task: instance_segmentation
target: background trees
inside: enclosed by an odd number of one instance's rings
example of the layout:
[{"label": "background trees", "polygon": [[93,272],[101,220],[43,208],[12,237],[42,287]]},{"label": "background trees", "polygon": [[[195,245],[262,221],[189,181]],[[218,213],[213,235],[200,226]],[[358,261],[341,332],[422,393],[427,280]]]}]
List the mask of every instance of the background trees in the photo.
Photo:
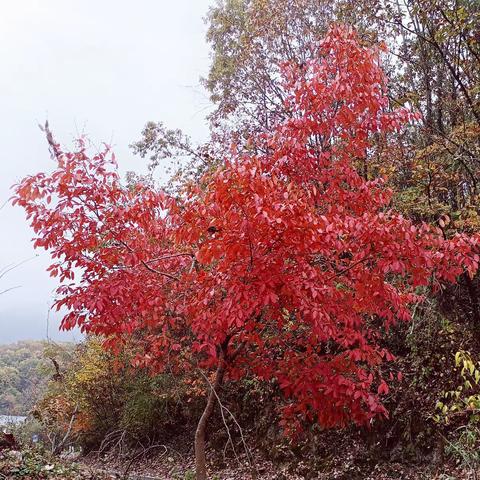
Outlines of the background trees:
[{"label": "background trees", "polygon": [[[478,108],[479,72],[478,6],[468,1],[391,2],[387,0],[350,3],[302,0],[298,2],[238,1],[219,2],[210,12],[208,38],[212,45],[212,67],[205,83],[217,107],[210,117],[214,125],[232,121],[240,131],[248,124],[252,128],[269,128],[269,119],[289,115],[283,108],[284,94],[278,72],[280,62],[285,59],[301,64],[310,58],[311,46],[333,21],[355,25],[365,43],[385,42],[388,49],[383,58],[390,82],[390,97],[394,105],[408,103],[422,112],[422,121],[411,133],[398,158],[391,153],[380,160],[386,173],[396,172],[396,187],[404,191],[401,204],[421,218],[436,218],[443,213],[454,214],[459,225],[476,221],[478,162]],[[377,174],[373,168],[369,175]]]},{"label": "background trees", "polygon": [[41,397],[45,390],[48,379],[54,372],[52,364],[44,355],[45,343],[40,341],[25,341],[10,345],[0,346],[0,414],[26,416],[37,400]]}]

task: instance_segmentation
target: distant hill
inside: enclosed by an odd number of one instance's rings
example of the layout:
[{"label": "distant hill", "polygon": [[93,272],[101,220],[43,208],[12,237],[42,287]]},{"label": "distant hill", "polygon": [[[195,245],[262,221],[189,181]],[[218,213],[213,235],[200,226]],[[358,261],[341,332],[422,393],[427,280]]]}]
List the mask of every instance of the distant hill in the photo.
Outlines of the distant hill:
[{"label": "distant hill", "polygon": [[54,344],[43,341],[21,341],[13,344],[0,345],[0,415],[27,415],[38,398],[42,395],[49,380],[54,373],[54,366],[49,357],[70,351],[73,344],[66,343]]}]

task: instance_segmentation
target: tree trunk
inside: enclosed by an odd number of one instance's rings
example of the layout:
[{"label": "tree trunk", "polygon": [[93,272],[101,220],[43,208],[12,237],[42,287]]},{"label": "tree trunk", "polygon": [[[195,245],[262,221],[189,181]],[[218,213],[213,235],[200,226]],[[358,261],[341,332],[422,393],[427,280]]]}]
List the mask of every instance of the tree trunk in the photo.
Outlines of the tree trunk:
[{"label": "tree trunk", "polygon": [[205,408],[201,417],[198,423],[195,435],[195,445],[196,479],[199,480],[207,480],[205,444],[206,428],[210,417],[214,409],[216,401],[216,393],[218,389],[222,384],[225,371],[225,366],[224,355],[222,354],[219,359],[219,364],[216,371],[215,380],[213,385],[210,385],[210,390]]}]

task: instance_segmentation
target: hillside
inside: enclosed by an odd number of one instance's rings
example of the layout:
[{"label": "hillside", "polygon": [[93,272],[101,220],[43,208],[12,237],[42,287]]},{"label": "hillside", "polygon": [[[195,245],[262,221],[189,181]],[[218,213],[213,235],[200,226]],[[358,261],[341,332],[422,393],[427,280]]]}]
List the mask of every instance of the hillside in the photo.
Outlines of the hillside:
[{"label": "hillside", "polygon": [[27,415],[35,403],[45,391],[47,382],[54,372],[54,367],[48,356],[52,349],[68,350],[69,344],[52,345],[42,341],[22,341],[12,344],[0,345],[0,415]]}]

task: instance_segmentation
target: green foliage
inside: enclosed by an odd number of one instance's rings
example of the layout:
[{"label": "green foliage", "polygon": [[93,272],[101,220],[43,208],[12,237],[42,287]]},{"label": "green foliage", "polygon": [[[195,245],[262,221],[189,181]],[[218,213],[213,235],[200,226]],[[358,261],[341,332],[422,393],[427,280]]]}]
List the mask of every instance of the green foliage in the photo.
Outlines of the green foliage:
[{"label": "green foliage", "polygon": [[196,476],[195,477],[195,472],[191,470],[188,470],[186,473],[185,471],[184,480],[195,480]]},{"label": "green foliage", "polygon": [[48,479],[65,480],[85,478],[81,476],[79,471],[78,466],[61,462],[56,458],[38,448],[30,449],[26,448],[19,452],[7,452],[0,455],[0,478],[17,479]]},{"label": "green foliage", "polygon": [[445,391],[435,405],[436,413],[432,417],[435,422],[444,428],[444,433],[440,434],[445,442],[445,451],[456,463],[464,468],[475,470],[480,463],[480,430],[479,425],[480,415],[480,363],[476,361],[468,351],[460,350],[454,354],[457,383],[455,388]]},{"label": "green foliage", "polygon": [[120,435],[123,431],[122,441],[133,443],[147,439],[149,441],[182,424],[186,425],[199,413],[195,401],[187,403],[186,388],[182,380],[170,374],[150,375],[148,371],[132,367],[130,363],[133,354],[126,347],[120,357],[116,358],[102,347],[102,339],[92,337],[77,346],[74,358],[59,381],[51,381],[42,399],[36,404],[35,415],[50,435],[54,434],[61,438],[71,427],[70,440],[79,443],[87,450],[98,448],[107,435]]},{"label": "green foliage", "polygon": [[460,371],[461,382],[454,390],[446,391],[436,405],[436,409],[440,412],[433,417],[436,422],[448,424],[451,420],[452,415],[459,415],[468,416],[468,424],[475,424],[479,422],[480,404],[480,363],[475,361],[468,352],[460,350],[455,355],[455,368]]},{"label": "green foliage", "polygon": [[475,470],[480,464],[480,430],[478,427],[471,425],[461,427],[457,432],[456,439],[447,442],[446,450],[447,454],[451,455],[460,464],[465,467]]}]

